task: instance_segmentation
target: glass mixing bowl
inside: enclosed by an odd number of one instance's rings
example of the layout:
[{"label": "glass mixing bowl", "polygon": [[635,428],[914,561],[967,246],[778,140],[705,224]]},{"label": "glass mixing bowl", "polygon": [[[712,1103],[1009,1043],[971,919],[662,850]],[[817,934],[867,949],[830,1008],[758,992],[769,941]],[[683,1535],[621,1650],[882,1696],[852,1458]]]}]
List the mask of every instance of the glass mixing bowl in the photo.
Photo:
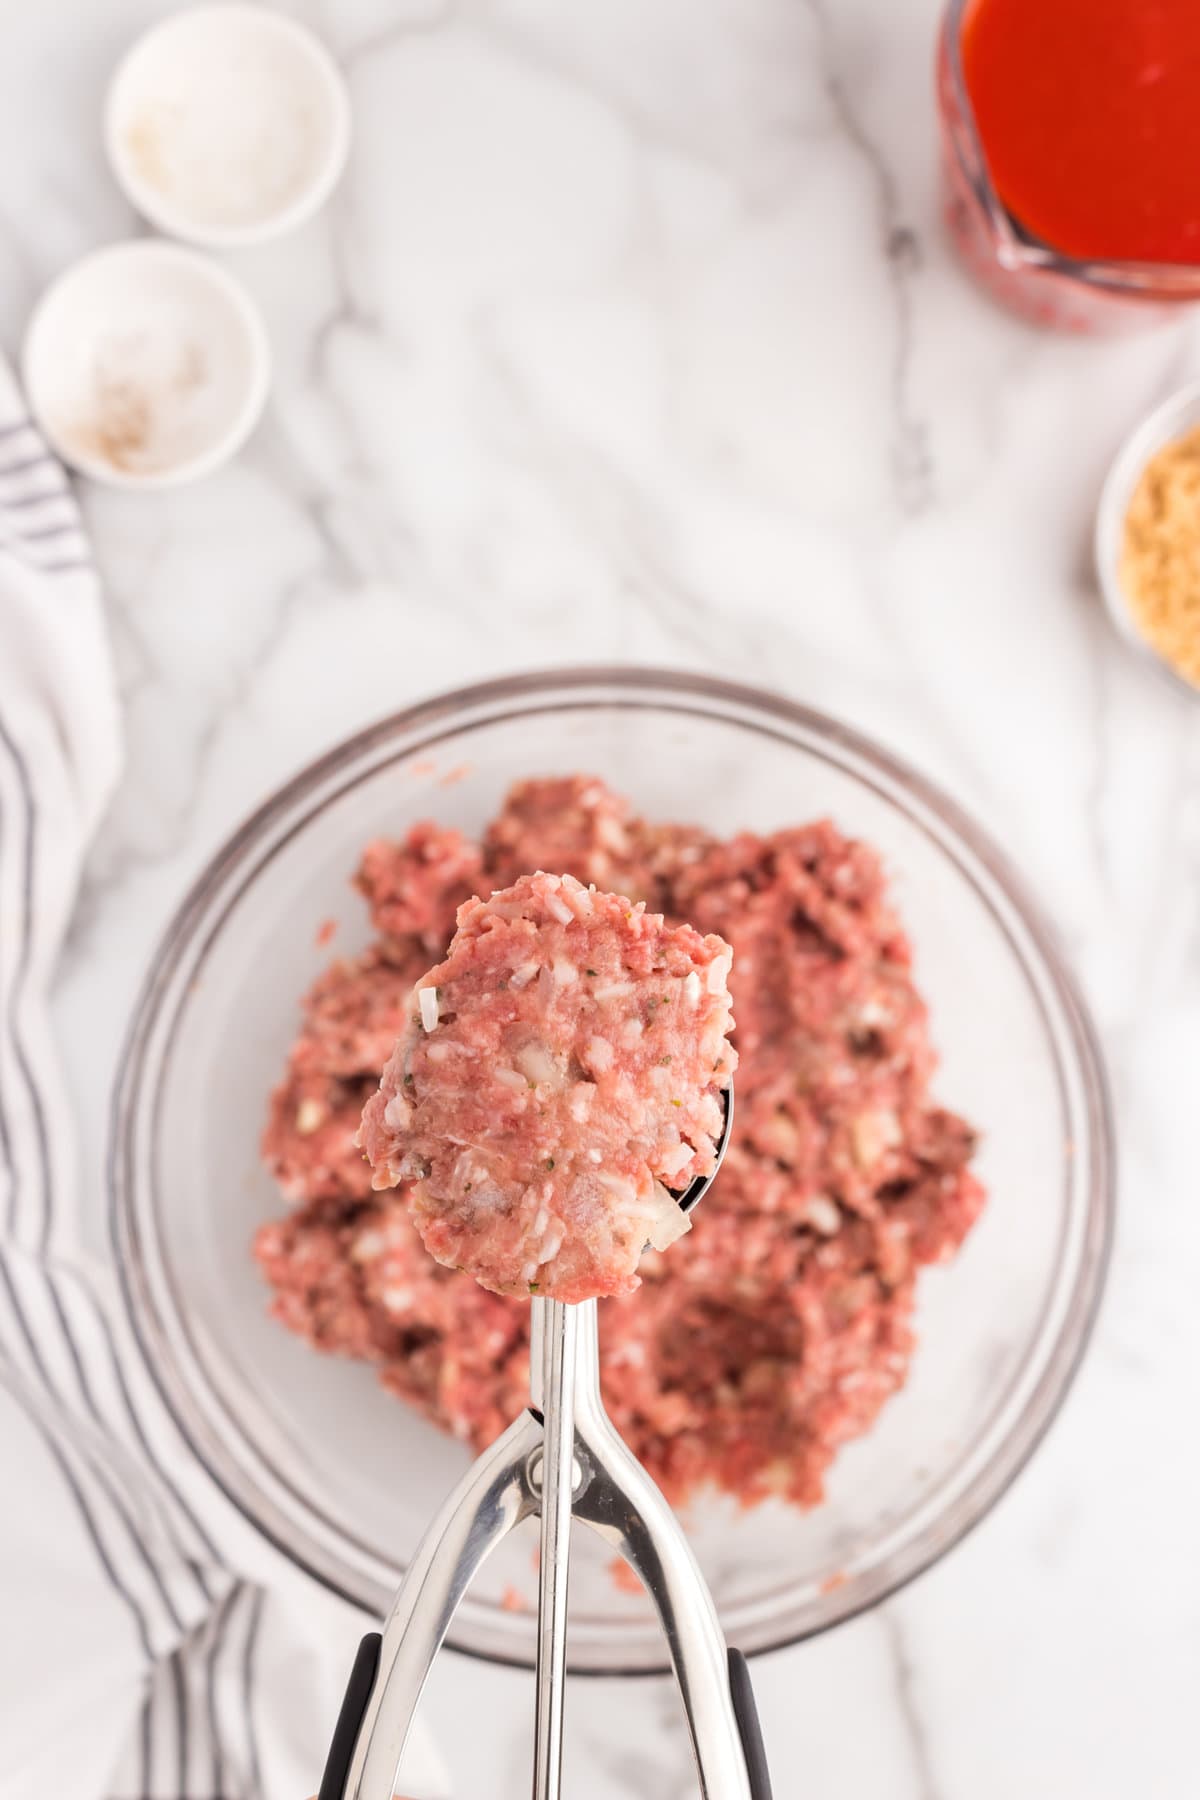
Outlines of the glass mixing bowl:
[{"label": "glass mixing bowl", "polygon": [[[297,999],[332,953],[315,944],[320,922],[338,919],[337,951],[352,952],[368,938],[364,909],[346,885],[365,841],[429,817],[475,832],[515,778],[535,773],[595,771],[655,820],[692,820],[718,833],[778,827],[826,814],[882,851],[911,937],[941,1059],[938,1094],[984,1129],[979,1168],[992,1198],[957,1261],[921,1276],[912,1375],[868,1435],[837,1458],[824,1505],[807,1513],[773,1502],[749,1512],[715,1496],[693,1504],[685,1521],[731,1640],[752,1653],[812,1634],[879,1600],[954,1545],[1007,1487],[1056,1413],[1081,1353],[1101,1288],[1112,1217],[1111,1127],[1100,1058],[1083,1008],[1046,929],[999,853],[953,805],[917,775],[835,721],[771,695],[693,676],[620,669],[543,673],[495,681],[421,704],[368,729],[300,774],[238,830],[188,895],[155,955],[132,1025],[118,1082],[111,1162],[114,1232],[127,1295],[150,1366],[193,1449],[248,1518],[305,1570],[374,1613],[384,1611],[427,1522],[467,1462],[467,1453],[384,1392],[367,1366],[320,1356],[267,1317],[267,1295],[249,1250],[254,1229],[284,1206],[257,1155],[265,1104],[297,1025]],[[573,1568],[571,1658],[578,1671],[637,1673],[663,1667],[663,1646],[647,1600],[616,1589],[601,1545],[583,1532]],[[533,1528],[524,1526],[488,1565],[454,1621],[454,1646],[512,1664],[533,1662],[533,1615],[504,1606],[507,1588],[534,1600]]]}]

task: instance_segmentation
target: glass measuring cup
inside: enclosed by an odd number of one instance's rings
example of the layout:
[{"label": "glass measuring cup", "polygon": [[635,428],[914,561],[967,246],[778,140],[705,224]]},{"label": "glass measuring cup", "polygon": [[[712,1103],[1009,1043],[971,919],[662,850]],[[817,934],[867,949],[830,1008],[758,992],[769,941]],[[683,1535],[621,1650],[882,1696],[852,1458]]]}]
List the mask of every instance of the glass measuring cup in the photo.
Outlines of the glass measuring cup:
[{"label": "glass measuring cup", "polygon": [[940,134],[944,218],[953,243],[970,272],[995,299],[1035,323],[1081,333],[1109,333],[1138,329],[1172,316],[1181,304],[1200,300],[1200,265],[1081,259],[1066,255],[1026,233],[1008,211],[995,188],[977,127],[963,69],[962,40],[964,21],[977,0],[951,0],[943,16],[936,54],[935,87]]}]

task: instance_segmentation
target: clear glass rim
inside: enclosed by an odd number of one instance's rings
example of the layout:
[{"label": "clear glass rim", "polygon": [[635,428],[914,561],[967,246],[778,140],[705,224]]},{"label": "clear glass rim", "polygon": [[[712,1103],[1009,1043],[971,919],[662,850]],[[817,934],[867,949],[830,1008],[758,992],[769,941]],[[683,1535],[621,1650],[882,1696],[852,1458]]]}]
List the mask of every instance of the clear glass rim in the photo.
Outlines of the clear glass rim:
[{"label": "clear glass rim", "polygon": [[1200,266],[1113,259],[1082,259],[1069,256],[1027,234],[1010,214],[993,185],[964,72],[961,50],[962,23],[967,10],[979,0],[949,0],[943,19],[939,48],[953,103],[953,117],[945,119],[946,134],[961,173],[986,217],[996,243],[996,257],[1003,268],[1014,272],[1024,268],[1064,277],[1099,290],[1147,300],[1200,299]]},{"label": "clear glass rim", "polygon": [[[397,758],[423,749],[431,735],[528,713],[589,705],[666,706],[780,737],[794,748],[825,747],[826,758],[877,790],[937,843],[1012,938],[992,899],[954,850],[965,851],[989,878],[1029,941],[1062,1024],[1079,1087],[1081,1141],[1076,1165],[1078,1258],[1034,1386],[1019,1411],[941,1515],[923,1524],[886,1571],[858,1580],[859,1592],[831,1602],[829,1616],[742,1645],[750,1655],[774,1651],[846,1621],[894,1594],[963,1540],[1014,1482],[1058,1413],[1084,1352],[1102,1295],[1114,1224],[1115,1166],[1111,1110],[1102,1058],[1086,1008],[1041,915],[1003,855],[950,798],[913,768],[829,716],[765,690],[678,671],[618,665],[553,669],[503,677],[442,694],[379,720],[319,757],[272,794],[219,848],[179,905],[153,954],[131,1017],[113,1090],[108,1159],[110,1232],[124,1295],[145,1360],[186,1443],[229,1502],[289,1560],[353,1605],[367,1604],[343,1562],[339,1574],[317,1545],[302,1545],[264,1514],[264,1497],[224,1449],[176,1363],[175,1347],[150,1291],[141,1234],[155,1231],[153,1199],[138,1192],[135,1140],[156,1028],[178,964],[230,878],[244,872],[202,941],[201,955],[258,869],[243,867],[296,808],[324,793],[324,805],[379,765],[365,762],[375,752],[402,743]],[[446,1643],[457,1651],[513,1667],[532,1667],[531,1656],[475,1645],[451,1629]],[[572,1665],[572,1672],[609,1676],[665,1673],[666,1663],[625,1663],[616,1659]],[[273,845],[270,855],[305,825],[301,818]],[[1067,1069],[1047,1020],[1063,1086]],[[1033,970],[1019,945],[1013,944],[1029,979]]]}]

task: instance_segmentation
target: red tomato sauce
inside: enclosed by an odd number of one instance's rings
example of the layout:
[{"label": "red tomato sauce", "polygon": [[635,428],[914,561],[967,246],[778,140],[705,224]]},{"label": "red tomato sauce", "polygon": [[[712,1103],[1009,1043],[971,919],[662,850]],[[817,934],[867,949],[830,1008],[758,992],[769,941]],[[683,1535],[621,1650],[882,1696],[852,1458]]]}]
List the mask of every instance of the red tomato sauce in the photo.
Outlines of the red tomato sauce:
[{"label": "red tomato sauce", "polygon": [[1200,264],[1200,0],[977,0],[964,17],[961,40],[964,74],[986,159],[999,197],[1024,230],[1050,246],[1078,258]]}]

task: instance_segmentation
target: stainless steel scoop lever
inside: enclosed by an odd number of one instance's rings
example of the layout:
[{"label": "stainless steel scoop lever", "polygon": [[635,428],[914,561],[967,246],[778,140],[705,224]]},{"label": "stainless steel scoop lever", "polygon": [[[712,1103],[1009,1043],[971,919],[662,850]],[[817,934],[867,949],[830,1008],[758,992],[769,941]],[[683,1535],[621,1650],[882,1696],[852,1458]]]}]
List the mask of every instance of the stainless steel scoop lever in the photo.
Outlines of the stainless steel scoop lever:
[{"label": "stainless steel scoop lever", "polygon": [[[570,1522],[574,1517],[598,1533],[637,1573],[655,1605],[683,1702],[704,1800],[770,1800],[770,1785],[745,1657],[727,1648],[713,1603],[691,1549],[666,1499],[611,1425],[600,1398],[597,1302],[574,1305],[534,1299],[532,1306],[530,1407],[473,1465],[432,1523],[406,1574],[382,1633],[365,1637],[349,1683],[320,1790],[320,1800],[391,1800],[399,1763],[427,1675],[465,1591],[495,1545],[528,1516],[540,1513],[542,1524],[536,1676],[534,1800],[559,1800]],[[681,1196],[680,1205],[690,1211],[711,1183],[709,1175]],[[729,1092],[717,1165],[728,1142],[733,1106]]]}]

